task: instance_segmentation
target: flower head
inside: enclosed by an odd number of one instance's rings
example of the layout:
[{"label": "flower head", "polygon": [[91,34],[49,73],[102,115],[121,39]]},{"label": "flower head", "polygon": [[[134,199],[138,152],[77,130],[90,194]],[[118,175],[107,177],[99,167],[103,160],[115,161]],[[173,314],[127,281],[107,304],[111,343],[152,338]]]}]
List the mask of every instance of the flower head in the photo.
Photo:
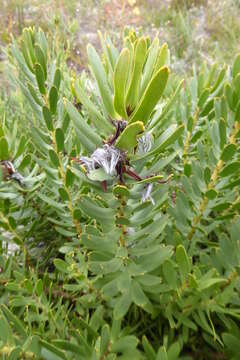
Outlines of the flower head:
[{"label": "flower head", "polygon": [[116,167],[119,161],[123,160],[123,153],[118,149],[111,145],[105,144],[102,148],[98,148],[92,153],[91,157],[80,157],[81,162],[86,166],[88,172],[99,168],[103,168],[106,173],[107,174],[111,176],[116,176],[117,175],[116,171]]},{"label": "flower head", "polygon": [[150,200],[154,206],[155,204],[155,202],[151,195],[152,189],[153,189],[153,185],[154,184],[150,183],[146,185],[145,190],[145,191],[142,196],[142,202],[144,202],[148,200]]},{"label": "flower head", "polygon": [[1,161],[0,162],[1,167],[2,169],[3,177],[4,181],[5,179],[7,180],[11,179],[16,180],[21,186],[23,183],[23,178],[21,174],[16,170],[12,162],[5,160]]}]

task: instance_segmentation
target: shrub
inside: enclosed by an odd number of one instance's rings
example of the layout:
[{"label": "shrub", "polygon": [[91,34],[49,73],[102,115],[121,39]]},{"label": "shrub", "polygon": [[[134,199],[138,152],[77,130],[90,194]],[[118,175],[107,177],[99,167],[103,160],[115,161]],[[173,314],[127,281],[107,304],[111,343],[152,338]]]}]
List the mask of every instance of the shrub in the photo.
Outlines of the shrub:
[{"label": "shrub", "polygon": [[[209,70],[205,65],[184,83],[175,75],[169,75],[169,52],[166,44],[160,46],[157,38],[151,42],[148,37],[139,37],[132,29],[125,32],[121,54],[108,37],[100,36],[103,54],[101,58],[90,44],[87,49],[91,74],[71,75],[64,62],[64,51],[56,54],[48,44],[42,30],[24,29],[20,42],[14,41],[9,51],[9,65],[17,94],[18,104],[23,113],[18,117],[2,117],[0,132],[1,183],[0,188],[0,220],[2,247],[0,280],[2,285],[1,294],[0,322],[1,356],[6,359],[168,359],[209,358],[223,354],[237,360],[239,352],[239,280],[238,275],[240,260],[238,231],[240,227],[238,186],[240,177],[238,144],[240,107],[239,100],[240,56],[236,58],[232,68],[213,65]],[[19,245],[19,251],[9,256],[3,244]]]}]

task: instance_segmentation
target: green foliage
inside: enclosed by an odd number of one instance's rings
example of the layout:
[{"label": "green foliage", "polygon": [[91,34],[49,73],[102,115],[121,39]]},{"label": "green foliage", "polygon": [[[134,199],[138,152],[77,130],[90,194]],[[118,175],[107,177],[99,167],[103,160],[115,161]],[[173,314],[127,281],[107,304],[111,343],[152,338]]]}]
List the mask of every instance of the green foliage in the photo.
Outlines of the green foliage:
[{"label": "green foliage", "polygon": [[[205,65],[183,84],[173,75],[169,76],[169,57],[167,45],[160,47],[157,38],[152,42],[130,30],[125,32],[121,55],[108,37],[102,38],[103,56],[99,55],[92,45],[87,46],[91,76],[83,73],[72,78],[63,60],[65,54],[57,54],[49,47],[42,31],[29,28],[24,30],[20,45],[14,40],[9,50],[9,62],[19,115],[12,114],[7,106],[3,107],[0,130],[0,149],[1,161],[0,206],[1,249],[0,262],[1,299],[0,304],[0,353],[3,359],[170,359],[203,359],[214,354],[224,354],[233,360],[239,356],[239,282],[240,248],[239,185],[240,173],[238,148],[240,127],[239,116],[239,56],[231,68],[212,66],[209,70]],[[18,248],[17,253],[9,255],[9,250],[15,243]]]}]

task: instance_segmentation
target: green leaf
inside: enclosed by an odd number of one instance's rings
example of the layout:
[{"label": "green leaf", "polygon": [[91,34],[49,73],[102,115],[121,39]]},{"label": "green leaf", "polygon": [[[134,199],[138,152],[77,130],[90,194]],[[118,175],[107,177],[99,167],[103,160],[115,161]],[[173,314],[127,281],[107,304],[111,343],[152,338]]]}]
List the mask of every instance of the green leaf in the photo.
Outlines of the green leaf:
[{"label": "green leaf", "polygon": [[225,86],[224,90],[228,105],[231,110],[234,111],[233,101],[233,97],[231,85],[227,82],[225,85]]},{"label": "green leaf", "polygon": [[118,138],[116,142],[115,146],[123,150],[131,150],[137,146],[137,137],[144,132],[144,126],[143,122],[137,121],[126,126],[126,127]]},{"label": "green leaf", "polygon": [[18,346],[14,348],[10,353],[8,357],[8,360],[19,360],[22,355],[23,355],[22,348],[19,346]]},{"label": "green leaf", "polygon": [[159,348],[157,355],[156,360],[168,360],[167,351],[166,353],[166,348],[163,346]]},{"label": "green leaf", "polygon": [[226,124],[225,120],[221,118],[219,122],[219,129],[220,145],[221,149],[223,148],[226,143],[227,138],[226,137]]},{"label": "green leaf", "polygon": [[[228,333],[223,333],[222,336],[224,344],[226,345],[231,352],[236,354],[239,355],[240,351],[240,347],[239,338],[236,336],[232,334]],[[240,61],[240,54],[239,56],[239,63]]]},{"label": "green leaf", "polygon": [[240,54],[238,54],[235,59],[233,64],[232,73],[233,77],[235,78],[238,74],[240,71]]},{"label": "green leaf", "polygon": [[212,200],[216,198],[218,194],[216,190],[214,189],[209,189],[206,193],[206,197],[210,200]]},{"label": "green leaf", "polygon": [[98,85],[99,90],[101,95],[104,106],[109,115],[113,118],[116,118],[116,115],[113,104],[113,98],[104,68],[101,62],[100,58],[98,54],[92,45],[89,44],[87,47],[87,51],[90,64]]},{"label": "green leaf", "polygon": [[[136,279],[132,281],[131,292],[132,300],[137,306],[141,307],[147,312],[152,314],[154,311],[153,307],[150,301],[144,292],[139,282]],[[144,289],[146,288],[148,289],[151,287],[145,286]]]},{"label": "green leaf", "polygon": [[56,68],[55,74],[54,75],[54,79],[53,83],[57,90],[59,91],[61,80],[61,72],[59,68]]},{"label": "green leaf", "polygon": [[43,105],[43,101],[42,100],[39,96],[38,93],[38,89],[33,87],[28,81],[27,86],[29,91],[33,99],[36,103],[37,105],[41,106]]},{"label": "green leaf", "polygon": [[5,137],[1,137],[0,140],[0,161],[3,160],[9,160],[9,152],[8,143]]},{"label": "green leaf", "polygon": [[31,58],[27,47],[25,42],[22,39],[20,42],[20,46],[22,53],[22,54],[27,65],[31,72],[33,72],[33,66]]},{"label": "green leaf", "polygon": [[110,337],[110,329],[108,324],[105,324],[102,328],[101,335],[100,352],[101,356],[105,356],[104,355],[108,348],[109,343],[111,338]]},{"label": "green leaf", "polygon": [[137,41],[134,53],[133,67],[133,71],[127,95],[126,104],[128,108],[132,110],[136,107],[139,95],[140,86],[140,82],[142,73],[143,66],[145,61],[147,49],[145,37],[143,37],[138,40]]},{"label": "green leaf", "polygon": [[237,146],[234,144],[227,144],[229,145],[225,146],[221,155],[221,160],[226,161],[224,162],[231,160],[234,155],[237,151]]},{"label": "green leaf", "polygon": [[16,220],[11,216],[9,216],[8,219],[8,221],[12,229],[16,229],[17,225]]},{"label": "green leaf", "polygon": [[159,41],[157,37],[153,40],[152,44],[148,50],[146,63],[144,66],[143,76],[142,77],[141,84],[140,97],[143,94],[148,84],[151,79],[154,69],[155,63],[156,63],[159,51]]},{"label": "green leaf", "polygon": [[147,359],[152,360],[156,360],[156,354],[153,348],[145,335],[142,338],[142,343],[144,350],[145,354],[146,352],[147,358]]},{"label": "green leaf", "polygon": [[156,73],[150,82],[140,100],[139,104],[131,116],[129,122],[141,121],[146,124],[151,114],[159,100],[166,86],[169,74],[169,70],[167,67],[163,67]]},{"label": "green leaf", "polygon": [[66,172],[66,185],[67,187],[71,187],[73,185],[75,176],[74,175],[70,169],[68,168]]},{"label": "green leaf", "polygon": [[240,162],[236,161],[233,162],[225,166],[222,170],[219,175],[221,176],[219,177],[226,177],[231,175],[237,172],[240,168]]},{"label": "green leaf", "polygon": [[97,148],[95,147],[101,146],[102,144],[101,138],[95,132],[87,123],[84,118],[80,115],[76,108],[67,100],[65,98],[65,103],[66,109],[69,115],[72,120],[75,127],[78,131],[78,135],[80,136],[81,144],[85,147],[87,151],[92,152]]},{"label": "green leaf", "polygon": [[43,70],[44,76],[44,80],[48,79],[47,78],[47,70],[46,59],[43,51],[40,45],[38,44],[36,44],[35,47],[35,52],[36,60],[41,66]]},{"label": "green leaf", "polygon": [[236,122],[240,122],[240,101],[239,103],[236,110],[235,116],[235,120]]},{"label": "green leaf", "polygon": [[29,154],[27,154],[22,160],[19,166],[18,165],[18,170],[21,171],[23,170],[30,165],[31,161],[31,155]]},{"label": "green leaf", "polygon": [[[23,135],[20,139],[16,152],[14,156],[14,158],[16,158],[20,157],[23,153],[25,149],[28,142],[27,138],[25,138],[27,137]],[[0,136],[1,138],[1,133]]]},{"label": "green leaf", "polygon": [[15,41],[13,41],[13,45],[11,48],[11,52],[13,56],[16,60],[20,69],[24,74],[27,78],[27,79],[31,81],[31,82],[34,81],[34,77],[32,73],[26,65],[26,63],[24,60],[24,58],[20,52],[17,47],[17,45]]},{"label": "green leaf", "polygon": [[50,110],[53,115],[56,113],[58,100],[58,91],[56,87],[54,86],[52,86],[49,92],[49,98]]},{"label": "green leaf", "polygon": [[208,279],[200,279],[199,284],[199,290],[201,291],[206,289],[217,284],[219,284],[219,285],[224,283],[227,284],[228,282],[228,280],[223,278],[212,278]]},{"label": "green leaf", "polygon": [[67,274],[69,273],[69,266],[64,260],[56,258],[56,259],[53,260],[55,266],[58,271],[59,269],[59,271],[64,273]]},{"label": "green leaf", "polygon": [[112,351],[118,353],[125,352],[136,348],[138,344],[138,340],[135,336],[129,335],[128,336],[124,336],[117,340],[116,340],[112,346]]},{"label": "green leaf", "polygon": [[23,38],[30,55],[32,63],[35,64],[36,60],[35,51],[34,53],[33,44],[31,33],[31,30],[29,28],[25,28],[24,30],[23,28]]},{"label": "green leaf", "polygon": [[45,35],[43,31],[41,30],[43,29],[39,29],[38,31],[39,39],[40,44],[43,51],[44,53],[44,55],[47,59],[48,45],[47,40]]},{"label": "green leaf", "polygon": [[210,183],[211,179],[211,174],[212,176],[211,171],[211,169],[207,166],[204,170],[204,180],[206,184]]},{"label": "green leaf", "polygon": [[64,134],[62,129],[61,128],[57,128],[55,132],[56,143],[57,145],[57,150],[58,152],[62,152],[64,149]]},{"label": "green leaf", "polygon": [[63,202],[68,201],[69,201],[69,195],[67,191],[63,188],[59,188],[58,190],[60,195]]},{"label": "green leaf", "polygon": [[192,165],[191,163],[187,163],[185,164],[184,165],[184,173],[187,177],[191,177],[190,176],[192,173]]},{"label": "green leaf", "polygon": [[113,127],[108,119],[107,120],[105,116],[103,116],[96,106],[90,99],[86,92],[84,90],[81,84],[77,81],[75,81],[74,88],[77,99],[89,112],[91,116],[91,120],[94,124],[97,129],[102,132],[105,131],[109,133],[113,131]]},{"label": "green leaf", "polygon": [[53,131],[53,125],[52,116],[49,109],[48,109],[45,105],[42,109],[43,116],[47,127],[49,131]]},{"label": "green leaf", "polygon": [[167,352],[168,358],[168,360],[178,360],[179,358],[180,353],[181,349],[181,347],[179,343],[180,342],[174,342],[174,343],[169,346],[171,347],[169,347]]},{"label": "green leaf", "polygon": [[219,91],[219,88],[222,83],[223,85],[223,81],[226,73],[227,68],[225,65],[219,73],[217,79],[215,83],[212,87],[211,89],[211,93],[214,93],[215,91]]},{"label": "green leaf", "polygon": [[161,68],[165,65],[166,65],[168,59],[168,55],[169,51],[168,52],[168,47],[167,43],[164,43],[160,49],[159,52],[157,61],[155,66],[154,73],[155,73]]},{"label": "green leaf", "polygon": [[163,265],[163,273],[167,283],[170,286],[174,289],[178,288],[177,287],[177,273],[171,261],[167,260]]},{"label": "green leaf", "polygon": [[198,104],[199,109],[203,109],[202,108],[205,104],[205,103],[207,100],[210,94],[210,89],[204,89],[204,90],[201,95],[199,99]]},{"label": "green leaf", "polygon": [[114,225],[114,213],[113,209],[99,206],[96,202],[89,197],[87,196],[83,196],[80,198],[79,207],[82,212],[89,216],[90,218],[95,219],[101,223],[104,228],[106,232],[110,231]]},{"label": "green leaf", "polygon": [[37,281],[35,290],[38,297],[40,297],[42,295],[43,291],[43,284],[42,279],[38,279],[38,281]]},{"label": "green leaf", "polygon": [[105,172],[103,168],[97,168],[99,169],[91,170],[87,175],[87,176],[90,180],[95,181],[99,181],[101,182],[107,180],[112,180],[113,178]]},{"label": "green leaf", "polygon": [[1,308],[4,314],[12,324],[12,325],[16,330],[23,338],[25,341],[27,338],[27,334],[25,330],[24,326],[20,320],[8,309],[6,305],[2,305]]},{"label": "green leaf", "polygon": [[204,117],[208,115],[213,108],[214,106],[214,99],[210,99],[212,100],[209,100],[200,114],[201,117]]},{"label": "green leaf", "polygon": [[162,110],[159,116],[155,118],[154,116],[153,120],[150,125],[150,128],[153,128],[155,125],[157,130],[159,128],[162,126],[162,122],[161,120],[168,115],[173,106],[176,101],[184,83],[184,80],[181,80],[177,87],[175,91]]},{"label": "green leaf", "polygon": [[53,345],[57,347],[55,348],[59,348],[65,351],[69,351],[75,354],[82,356],[86,355],[85,354],[84,350],[79,346],[69,341],[57,339],[53,341]]},{"label": "green leaf", "polygon": [[178,245],[176,251],[176,259],[177,263],[179,266],[179,270],[182,277],[185,278],[188,274],[190,272],[191,266],[190,262],[185,249],[183,245]]},{"label": "green leaf", "polygon": [[118,59],[114,72],[114,107],[117,113],[123,117],[123,118],[127,119],[128,116],[126,110],[126,88],[129,70],[129,66],[130,54],[128,49],[124,48],[121,53]]},{"label": "green leaf", "polygon": [[64,353],[55,346],[44,340],[40,339],[39,341],[42,347],[46,348],[47,350],[56,355],[60,358],[64,360],[68,360],[67,359]]},{"label": "green leaf", "polygon": [[163,179],[163,176],[161,175],[154,175],[156,176],[152,176],[136,182],[139,184],[146,184],[158,182]]},{"label": "green leaf", "polygon": [[156,246],[158,247],[154,248],[152,253],[145,255],[139,256],[137,262],[145,271],[150,272],[156,269],[160,266],[168,259],[173,255],[173,250],[172,246]]},{"label": "green leaf", "polygon": [[8,340],[10,336],[11,332],[11,330],[8,322],[6,318],[1,313],[0,315],[0,339],[4,342],[2,343],[7,343]]},{"label": "green leaf", "polygon": [[114,186],[113,190],[113,194],[116,196],[120,196],[120,197],[124,196],[128,197],[130,194],[129,189],[124,185],[118,185]]},{"label": "green leaf", "polygon": [[82,216],[82,212],[78,209],[74,209],[73,214],[74,219],[79,220],[80,220]]},{"label": "green leaf", "polygon": [[39,90],[42,95],[46,94],[45,81],[44,73],[42,67],[39,63],[36,63],[34,67],[35,74]]},{"label": "green leaf", "polygon": [[194,275],[190,273],[188,275],[188,281],[189,287],[193,289],[197,289],[198,287],[198,283],[196,278],[195,275]]},{"label": "green leaf", "polygon": [[60,166],[59,161],[58,155],[57,154],[54,150],[50,149],[49,152],[49,156],[51,161],[53,165],[57,168]]},{"label": "green leaf", "polygon": [[132,300],[129,292],[124,292],[126,293],[123,293],[115,304],[113,314],[115,319],[122,319],[126,314],[132,302]]}]

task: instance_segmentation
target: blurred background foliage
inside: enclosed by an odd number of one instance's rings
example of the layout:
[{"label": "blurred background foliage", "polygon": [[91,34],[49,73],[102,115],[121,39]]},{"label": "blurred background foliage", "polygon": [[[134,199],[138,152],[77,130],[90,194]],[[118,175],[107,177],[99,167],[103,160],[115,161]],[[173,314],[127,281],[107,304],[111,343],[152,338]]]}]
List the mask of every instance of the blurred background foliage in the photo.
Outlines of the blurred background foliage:
[{"label": "blurred background foliage", "polygon": [[[233,55],[239,51],[240,25],[239,21],[240,11],[240,0],[115,0],[111,1],[107,0],[37,0],[0,0],[0,44],[5,45],[11,41],[11,34],[19,35],[24,27],[34,25],[39,26],[52,37],[56,39],[56,45],[63,45],[69,50],[68,57],[68,64],[78,70],[86,66],[85,46],[89,41],[99,48],[100,46],[96,30],[102,30],[106,31],[116,38],[118,44],[121,33],[126,25],[142,28],[144,32],[153,35],[159,34],[160,41],[169,43],[172,56],[172,63],[176,70],[180,72],[191,71],[193,63],[201,64],[204,60],[209,66],[216,61],[223,62],[231,60]],[[4,60],[4,54],[0,51],[0,58]]]}]

